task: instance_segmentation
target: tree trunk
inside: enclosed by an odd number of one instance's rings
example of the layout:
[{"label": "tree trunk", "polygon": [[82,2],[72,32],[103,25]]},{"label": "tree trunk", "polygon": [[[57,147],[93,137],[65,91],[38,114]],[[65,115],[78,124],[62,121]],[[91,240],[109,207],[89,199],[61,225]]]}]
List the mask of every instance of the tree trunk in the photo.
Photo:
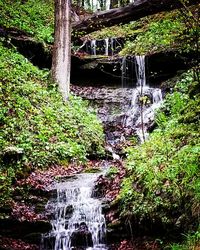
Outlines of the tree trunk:
[{"label": "tree trunk", "polygon": [[54,42],[52,62],[52,78],[58,85],[59,90],[61,93],[63,97],[63,98],[65,102],[68,98],[69,94],[70,78],[71,58],[71,5],[70,0],[55,0],[55,27]]},{"label": "tree trunk", "polygon": [[[169,11],[174,9],[183,7],[183,6],[180,0],[135,0],[134,3],[128,5],[124,7],[117,8],[106,11],[97,12],[81,21],[72,24],[72,28],[77,32],[82,32],[89,33],[102,28],[111,26],[117,24],[123,23],[127,23],[131,21],[137,20],[140,18],[163,11]],[[186,2],[188,6],[194,4],[198,4],[200,0],[189,0]]]}]

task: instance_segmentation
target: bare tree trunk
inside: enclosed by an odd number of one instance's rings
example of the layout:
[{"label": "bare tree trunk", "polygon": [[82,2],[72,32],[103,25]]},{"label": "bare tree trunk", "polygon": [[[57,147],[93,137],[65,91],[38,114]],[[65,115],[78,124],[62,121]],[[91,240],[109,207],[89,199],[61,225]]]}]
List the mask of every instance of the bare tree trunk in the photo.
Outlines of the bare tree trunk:
[{"label": "bare tree trunk", "polygon": [[52,78],[58,85],[59,90],[61,93],[63,97],[63,98],[65,102],[68,98],[69,94],[70,80],[71,60],[71,4],[70,0],[55,0],[55,27],[54,42],[52,62]]}]

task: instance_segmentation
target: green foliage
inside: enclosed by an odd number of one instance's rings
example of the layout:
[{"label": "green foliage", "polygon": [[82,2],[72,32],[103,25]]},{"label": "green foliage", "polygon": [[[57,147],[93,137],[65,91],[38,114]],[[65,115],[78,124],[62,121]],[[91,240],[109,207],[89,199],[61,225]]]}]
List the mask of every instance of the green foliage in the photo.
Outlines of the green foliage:
[{"label": "green foliage", "polygon": [[103,28],[102,30],[96,31],[90,34],[89,37],[92,39],[103,39],[107,37],[122,37],[128,39],[126,38],[131,38],[136,35],[144,31],[145,21],[146,19],[144,18],[140,21],[135,21],[128,23],[130,24],[118,25],[110,27]]},{"label": "green foliage", "polygon": [[123,37],[126,41],[124,48],[120,53],[121,55],[140,54],[146,54],[168,50],[175,49],[179,49],[182,51],[190,51],[191,49],[195,50],[197,46],[197,42],[199,35],[199,27],[198,22],[199,18],[198,14],[198,8],[197,6],[194,8],[191,7],[186,10],[167,12],[154,15],[147,17],[141,18],[140,20],[131,22],[129,24],[114,26],[111,28],[104,28],[89,35],[91,39],[102,39],[106,37]]},{"label": "green foliage", "polygon": [[193,226],[197,226],[199,223],[200,191],[199,159],[200,153],[200,99],[198,94],[191,99],[188,94],[190,85],[193,81],[191,73],[186,73],[176,86],[176,89],[173,94],[167,96],[161,111],[157,115],[158,128],[151,134],[150,139],[143,144],[127,149],[128,156],[127,161],[128,176],[124,179],[119,198],[121,206],[121,215],[126,215],[126,213],[130,213],[140,219],[149,218],[153,221],[162,221],[163,225],[173,224],[176,227],[186,228],[195,221]]},{"label": "green foliage", "polygon": [[176,11],[171,13],[163,14],[156,15],[148,19],[146,19],[145,26],[143,29],[145,31],[138,34],[135,40],[131,41],[131,40],[126,42],[125,47],[121,52],[122,55],[131,54],[144,54],[151,53],[168,49],[177,48],[175,47],[180,46],[179,39],[183,32],[185,28],[184,24],[181,19],[179,14]]},{"label": "green foliage", "polygon": [[173,244],[173,245],[166,248],[166,250],[168,249],[169,250],[169,249],[174,250],[198,250],[200,246],[200,231],[198,230],[195,232],[190,233],[184,237],[187,239],[185,239],[185,243],[183,244]]},{"label": "green foliage", "polygon": [[[23,172],[24,166],[40,167],[44,167],[50,164],[73,160],[80,161],[85,161],[87,157],[90,153],[103,154],[102,146],[104,138],[102,126],[93,110],[88,109],[88,104],[77,97],[71,96],[70,100],[67,104],[63,104],[62,98],[55,88],[48,85],[48,71],[40,71],[14,50],[5,48],[0,43],[0,124],[1,128],[0,133],[0,148],[1,152],[0,157],[1,165],[0,174],[1,172],[0,187],[1,190],[1,181],[5,184],[4,179],[9,184],[8,177],[13,180],[13,174],[7,170],[12,169],[15,176],[18,170]],[[17,161],[11,161],[7,163],[3,160],[4,153],[9,147],[22,149],[24,153],[22,158]]]},{"label": "green foliage", "polygon": [[53,13],[54,3],[52,0],[48,1],[34,0],[25,0],[27,1],[19,0],[0,0],[0,13],[1,11],[0,25],[9,28],[16,28],[26,32],[32,36],[34,36],[37,40],[42,41],[49,43],[53,42],[53,25],[54,15]]},{"label": "green foliage", "polygon": [[117,167],[113,166],[112,168],[111,166],[106,174],[107,177],[112,178],[114,177],[112,176],[115,176],[118,172],[119,174],[119,169]]}]

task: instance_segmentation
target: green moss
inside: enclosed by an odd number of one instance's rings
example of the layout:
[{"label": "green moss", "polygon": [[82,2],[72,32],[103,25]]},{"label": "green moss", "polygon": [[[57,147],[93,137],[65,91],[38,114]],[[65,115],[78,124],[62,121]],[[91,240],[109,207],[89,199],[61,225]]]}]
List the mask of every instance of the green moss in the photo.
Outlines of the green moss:
[{"label": "green moss", "polygon": [[144,18],[138,21],[133,21],[127,24],[121,25],[116,25],[111,27],[107,27],[102,29],[98,31],[96,31],[90,34],[89,37],[93,39],[104,39],[107,37],[116,37],[127,38],[125,39],[131,38],[136,35],[144,31],[145,29],[146,22],[147,18]]},{"label": "green moss", "polygon": [[102,171],[98,168],[87,168],[83,171],[86,173],[97,173]]},{"label": "green moss", "polygon": [[114,26],[110,28],[105,28],[100,31],[97,31],[89,35],[91,39],[103,39],[106,37],[123,37],[126,42],[125,43],[124,47],[120,53],[120,55],[141,54],[152,54],[152,53],[176,49],[174,50],[188,51],[195,50],[197,46],[197,42],[195,37],[198,37],[199,29],[199,24],[194,20],[198,20],[198,16],[196,17],[199,6],[197,6],[188,8],[188,10],[183,10],[177,11],[165,12],[142,18],[136,21],[130,22],[129,24],[121,25]]}]

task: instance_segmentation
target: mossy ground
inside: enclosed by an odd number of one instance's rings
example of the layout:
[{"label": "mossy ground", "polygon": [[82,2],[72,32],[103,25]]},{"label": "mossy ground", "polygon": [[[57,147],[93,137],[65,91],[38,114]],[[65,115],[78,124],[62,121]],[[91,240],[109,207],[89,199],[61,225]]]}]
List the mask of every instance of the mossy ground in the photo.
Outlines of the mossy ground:
[{"label": "mossy ground", "polygon": [[[71,95],[69,103],[63,103],[61,95],[57,92],[57,88],[48,80],[49,72],[40,70],[29,62],[12,48],[7,48],[0,42],[0,97],[1,101],[0,118],[0,124],[1,128],[0,137],[1,163],[1,182],[0,186],[1,190],[1,196],[9,190],[4,184],[8,185],[19,173],[23,175],[24,171],[37,167],[43,168],[52,164],[60,164],[69,162],[73,159],[75,161],[85,161],[90,153],[95,153],[99,154],[103,153],[103,143],[104,139],[103,130],[101,123],[97,118],[95,112],[88,108],[87,102],[83,101],[79,98]],[[6,156],[6,152],[13,149],[22,151],[23,155],[20,159],[15,159],[11,156]]]},{"label": "mossy ground", "polygon": [[53,36],[54,8],[54,4],[52,0],[48,1],[34,0],[14,0],[16,1],[10,0],[0,0],[0,25],[6,28],[12,28],[20,30],[25,32],[40,42],[51,43],[53,42]]},{"label": "mossy ground", "polygon": [[199,172],[200,140],[200,97],[199,93],[195,95],[189,95],[190,90],[200,83],[192,84],[195,82],[191,73],[187,73],[178,81],[172,94],[168,94],[161,109],[157,114],[157,129],[151,134],[149,138],[144,144],[133,147],[127,148],[127,168],[128,174],[124,179],[118,199],[121,205],[121,217],[131,216],[138,219],[141,224],[147,219],[153,223],[161,223],[165,229],[170,231],[170,227],[187,233],[190,230],[197,230],[199,226],[200,196],[200,176]]}]

